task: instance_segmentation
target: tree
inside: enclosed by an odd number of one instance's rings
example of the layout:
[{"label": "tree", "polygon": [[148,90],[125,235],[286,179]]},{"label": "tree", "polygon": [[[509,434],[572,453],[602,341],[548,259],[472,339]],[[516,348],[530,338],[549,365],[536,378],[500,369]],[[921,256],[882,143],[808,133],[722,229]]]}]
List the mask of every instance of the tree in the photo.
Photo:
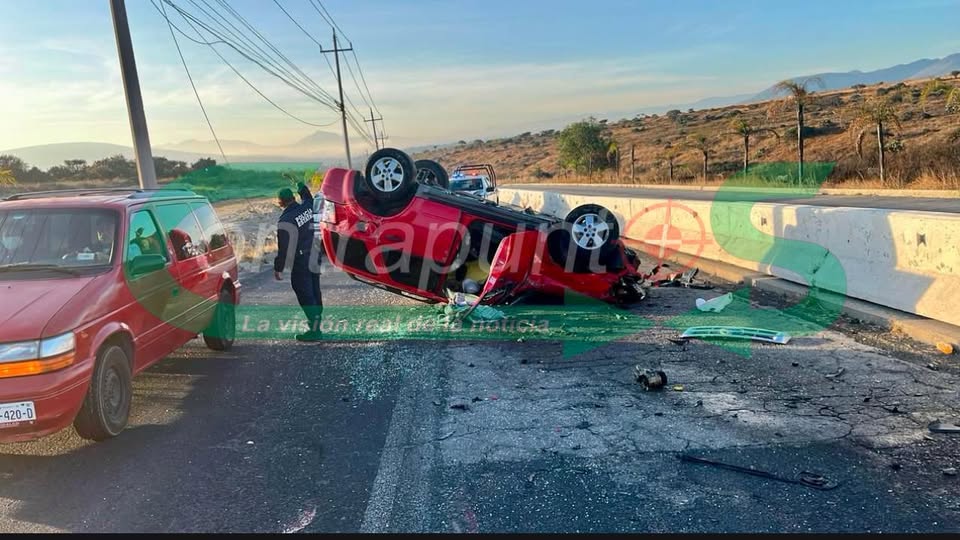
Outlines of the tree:
[{"label": "tree", "polygon": [[930,96],[937,96],[947,94],[949,99],[957,90],[957,89],[939,78],[935,78],[927,83],[924,87],[920,95],[920,102],[922,112],[926,113],[926,105]]},{"label": "tree", "polygon": [[669,179],[670,184],[674,182],[675,162],[676,158],[682,153],[682,148],[667,145],[661,153],[659,154],[658,159],[664,160],[668,163]]},{"label": "tree", "polygon": [[153,159],[156,174],[158,178],[175,178],[185,174],[189,170],[186,163],[182,161],[170,160],[162,156],[158,156]]},{"label": "tree", "polygon": [[117,178],[129,179],[137,177],[136,163],[120,154],[118,154],[94,162],[90,167],[90,171],[93,177],[100,179],[119,179]]},{"label": "tree", "polygon": [[594,167],[601,168],[608,164],[607,155],[610,143],[603,135],[603,127],[592,118],[591,119],[571,124],[562,130],[557,139],[557,143],[561,166],[580,172],[592,173]]},{"label": "tree", "polygon": [[682,115],[681,111],[677,109],[666,111],[665,116],[673,122],[677,122]]},{"label": "tree", "polygon": [[73,159],[64,161],[64,166],[70,174],[74,175],[78,175],[86,169],[87,165],[86,160],[80,159]]},{"label": "tree", "polygon": [[803,183],[804,141],[804,107],[810,102],[813,92],[811,88],[814,84],[823,87],[823,81],[816,76],[802,80],[785,80],[778,83],[773,87],[776,94],[786,94],[785,99],[779,100],[778,105],[782,107],[792,102],[796,110],[798,154],[798,182]]},{"label": "tree", "polygon": [[779,134],[774,130],[769,128],[755,127],[746,120],[742,118],[736,118],[730,122],[729,126],[730,130],[727,134],[732,134],[742,137],[744,151],[743,156],[743,170],[745,174],[749,168],[750,148],[750,141],[751,137],[765,133],[771,133],[779,139]]},{"label": "tree", "polygon": [[0,170],[8,171],[15,178],[22,176],[22,174],[26,169],[26,165],[21,158],[11,155],[0,155]]},{"label": "tree", "polygon": [[855,135],[857,155],[862,158],[862,146],[863,140],[867,133],[874,130],[877,136],[878,142],[879,169],[881,183],[885,182],[885,167],[884,124],[892,123],[900,128],[900,123],[894,105],[887,99],[877,98],[866,103],[861,106],[856,117],[851,124],[852,131]]},{"label": "tree", "polygon": [[713,142],[703,133],[699,133],[691,136],[686,142],[686,146],[701,153],[703,160],[703,179],[706,183],[708,176],[708,163],[713,144]]},{"label": "tree", "polygon": [[11,170],[7,169],[0,169],[0,186],[6,185],[15,186],[17,183],[17,181]]},{"label": "tree", "polygon": [[211,158],[200,158],[190,166],[190,171],[195,171],[205,169],[211,167],[216,166],[217,162]]},{"label": "tree", "polygon": [[954,70],[950,72],[950,75],[954,78],[960,78],[960,70]]}]

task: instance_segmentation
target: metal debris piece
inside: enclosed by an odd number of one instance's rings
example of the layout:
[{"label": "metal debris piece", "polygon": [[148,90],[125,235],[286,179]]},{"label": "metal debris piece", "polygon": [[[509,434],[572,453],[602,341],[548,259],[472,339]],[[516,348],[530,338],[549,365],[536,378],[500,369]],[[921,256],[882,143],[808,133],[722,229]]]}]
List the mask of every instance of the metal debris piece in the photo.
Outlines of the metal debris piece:
[{"label": "metal debris piece", "polygon": [[932,432],[937,433],[942,433],[955,434],[960,433],[960,425],[948,422],[944,422],[937,420],[928,425],[928,429]]},{"label": "metal debris piece", "polygon": [[684,386],[682,385],[675,385],[672,387],[673,391],[680,392],[681,392],[684,390]]},{"label": "metal debris piece", "polygon": [[727,294],[707,300],[698,297],[695,302],[697,308],[703,312],[720,312],[732,302],[733,297],[732,293],[727,293]]},{"label": "metal debris piece", "polygon": [[652,370],[643,368],[639,365],[634,366],[634,373],[635,379],[646,391],[662,389],[667,383],[667,377],[664,371],[658,370]]},{"label": "metal debris piece", "polygon": [[437,441],[441,441],[445,440],[449,438],[455,434],[456,430],[453,430],[441,436],[436,439]]},{"label": "metal debris piece", "polygon": [[777,481],[805,486],[820,490],[830,490],[838,487],[838,484],[818,474],[805,471],[799,473],[798,477],[794,479],[778,476],[772,473],[752,468],[742,467],[719,462],[686,454],[680,454],[678,457],[681,461],[686,462],[711,465],[717,467]]},{"label": "metal debris piece", "polygon": [[947,476],[956,476],[957,474],[957,469],[953,467],[949,467],[942,470],[942,473]]},{"label": "metal debris piece", "polygon": [[456,403],[458,404],[451,405],[450,408],[456,410],[460,410],[465,411],[469,410],[469,408],[466,404],[462,403]]},{"label": "metal debris piece", "polygon": [[717,338],[748,339],[765,342],[779,344],[786,344],[790,341],[791,337],[788,333],[756,328],[728,326],[697,326],[686,329],[680,337],[685,338]]}]

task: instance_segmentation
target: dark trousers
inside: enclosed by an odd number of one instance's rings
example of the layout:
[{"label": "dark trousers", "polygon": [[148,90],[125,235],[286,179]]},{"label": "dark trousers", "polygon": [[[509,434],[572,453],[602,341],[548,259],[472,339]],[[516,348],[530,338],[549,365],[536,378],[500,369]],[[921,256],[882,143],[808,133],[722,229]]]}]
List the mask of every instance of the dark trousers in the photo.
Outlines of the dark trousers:
[{"label": "dark trousers", "polygon": [[322,296],[319,283],[319,274],[310,271],[305,260],[301,265],[298,260],[293,266],[291,273],[291,284],[299,303],[305,314],[311,330],[319,330],[322,313]]}]

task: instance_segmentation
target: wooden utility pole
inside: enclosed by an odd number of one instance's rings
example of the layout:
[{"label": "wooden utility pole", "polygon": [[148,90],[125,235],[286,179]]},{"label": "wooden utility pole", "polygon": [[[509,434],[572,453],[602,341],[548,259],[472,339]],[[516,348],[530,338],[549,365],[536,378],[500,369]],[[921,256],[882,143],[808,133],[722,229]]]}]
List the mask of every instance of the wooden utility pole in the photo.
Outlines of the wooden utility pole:
[{"label": "wooden utility pole", "polygon": [[381,148],[380,143],[387,137],[383,136],[378,137],[376,129],[376,122],[380,120],[381,124],[383,120],[382,115],[378,117],[374,117],[373,109],[371,107],[370,112],[371,115],[369,119],[363,120],[366,122],[372,123],[373,137],[375,142],[375,146],[378,151]]},{"label": "wooden utility pole", "polygon": [[339,52],[352,51],[352,47],[346,48],[338,48],[336,30],[333,31],[333,49],[326,50],[321,48],[321,53],[333,53],[335,57],[336,74],[339,92],[339,104],[342,120],[342,125],[345,147],[348,168],[352,169],[352,163],[347,126],[346,112],[343,91],[342,79],[341,75],[339,57]]},{"label": "wooden utility pole", "polygon": [[630,156],[631,164],[631,183],[635,183],[635,144],[631,144]]},{"label": "wooden utility pole", "polygon": [[121,70],[121,75],[125,94],[137,168],[139,185],[143,189],[154,189],[158,186],[144,111],[143,104],[124,0],[110,0],[110,4]]}]

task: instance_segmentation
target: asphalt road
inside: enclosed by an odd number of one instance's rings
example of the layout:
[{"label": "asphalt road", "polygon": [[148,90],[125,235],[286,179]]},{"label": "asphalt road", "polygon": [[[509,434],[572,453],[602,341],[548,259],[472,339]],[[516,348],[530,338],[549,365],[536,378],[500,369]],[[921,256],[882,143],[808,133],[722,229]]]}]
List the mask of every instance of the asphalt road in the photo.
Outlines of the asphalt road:
[{"label": "asphalt road", "polygon": [[[723,324],[725,314],[691,313],[694,298],[723,292],[657,288],[635,311],[612,314],[593,334],[628,328],[614,340],[597,339],[587,351],[563,351],[563,336],[577,332],[577,310],[568,310],[557,333],[497,340],[490,330],[437,339],[334,340],[303,345],[286,338],[243,337],[230,354],[214,354],[195,341],[136,379],[133,424],[117,439],[95,444],[82,441],[70,430],[33,442],[0,446],[0,531],[153,532],[393,532],[604,531],[698,532],[831,531],[958,531],[957,478],[941,471],[960,465],[956,436],[927,433],[930,419],[958,417],[957,374],[926,369],[923,353],[909,358],[833,330],[798,335],[787,346],[760,345],[748,350],[693,341],[681,346],[667,340],[693,321]],[[321,280],[327,304],[387,306],[412,316],[433,313],[431,308],[328,273]],[[827,491],[677,460],[682,451],[791,478],[802,471],[818,472],[840,485]],[[289,285],[270,281],[267,273],[245,280],[244,304],[256,307],[290,304]],[[665,369],[671,380],[666,390],[645,393],[632,379],[632,368],[637,364]],[[769,324],[792,324],[770,310]],[[733,305],[757,309],[745,299]]]},{"label": "asphalt road", "polygon": [[[767,200],[780,203],[836,207],[866,208],[954,213],[960,213],[960,199],[876,196],[817,195],[812,197],[788,197],[781,195],[765,197],[741,190],[729,190],[722,193],[723,200],[730,201],[742,200],[747,201]],[[641,188],[625,186],[553,185],[545,186],[533,184],[517,184],[503,187],[536,191],[551,191],[576,195],[653,198],[654,199],[674,199],[704,201],[713,201],[717,195],[716,191],[685,190],[664,188]]]}]

